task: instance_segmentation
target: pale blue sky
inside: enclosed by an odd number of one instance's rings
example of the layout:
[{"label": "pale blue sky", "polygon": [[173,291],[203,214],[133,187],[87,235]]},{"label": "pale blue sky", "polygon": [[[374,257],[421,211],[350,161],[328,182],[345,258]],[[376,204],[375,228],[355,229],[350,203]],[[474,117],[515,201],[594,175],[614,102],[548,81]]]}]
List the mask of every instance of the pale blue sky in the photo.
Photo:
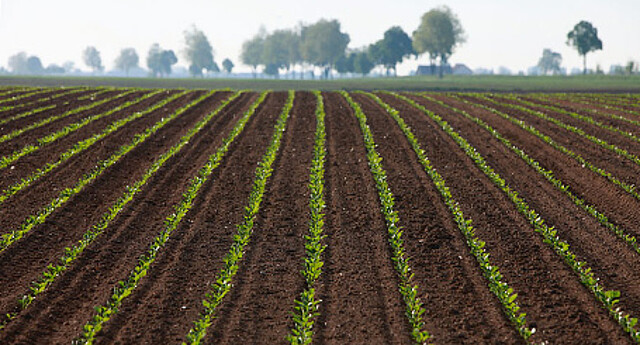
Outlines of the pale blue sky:
[{"label": "pale blue sky", "polygon": [[[379,39],[385,30],[394,25],[399,25],[410,34],[417,28],[421,14],[438,5],[447,5],[457,14],[467,34],[467,42],[452,56],[451,63],[463,62],[472,68],[506,66],[514,71],[525,70],[536,63],[545,47],[562,53],[564,68],[581,67],[581,61],[576,52],[565,45],[567,32],[580,20],[589,20],[597,27],[604,46],[603,51],[588,55],[589,67],[599,64],[606,70],[614,63],[624,63],[631,59],[640,62],[640,0],[546,0],[526,1],[504,0],[441,0],[437,1],[397,0],[393,1],[283,0],[256,1],[252,0],[211,1],[197,0],[168,1],[164,0],[115,0],[107,1],[85,0],[0,0],[0,65],[6,66],[8,57],[19,51],[38,55],[45,65],[72,60],[79,67],[86,69],[81,60],[81,51],[88,45],[95,45],[102,54],[103,63],[110,69],[120,49],[126,47],[135,47],[143,60],[150,45],[156,41],[166,48],[174,49],[182,60],[183,32],[194,24],[206,33],[215,49],[215,59],[219,64],[226,56],[233,60],[240,71],[248,71],[247,66],[239,66],[238,57],[242,42],[255,34],[262,24],[269,30],[291,27],[300,22],[311,23],[321,18],[338,19],[351,37],[350,47],[360,47]],[[402,65],[398,72],[405,73],[416,67],[416,61],[410,61]]]}]

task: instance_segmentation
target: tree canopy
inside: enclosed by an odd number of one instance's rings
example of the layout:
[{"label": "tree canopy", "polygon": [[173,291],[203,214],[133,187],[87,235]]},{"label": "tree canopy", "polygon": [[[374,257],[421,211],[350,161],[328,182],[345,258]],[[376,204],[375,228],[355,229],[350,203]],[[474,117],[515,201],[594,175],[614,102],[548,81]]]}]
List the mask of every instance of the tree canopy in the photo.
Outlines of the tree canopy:
[{"label": "tree canopy", "polygon": [[414,54],[414,50],[412,44],[412,40],[399,26],[393,26],[384,33],[384,38],[371,46],[372,50],[370,54],[375,63],[383,65],[388,70],[393,69],[396,75],[396,65],[412,54]]},{"label": "tree canopy", "polygon": [[200,30],[195,27],[184,32],[185,41],[186,47],[185,52],[185,57],[189,64],[189,70],[192,76],[203,76],[203,70],[212,71],[216,70],[217,66],[214,62],[213,48],[205,34]]},{"label": "tree canopy", "polygon": [[440,77],[442,77],[443,67],[447,64],[449,57],[453,54],[455,47],[465,42],[464,31],[456,15],[448,8],[448,7],[445,6],[433,9],[423,15],[421,21],[419,28],[413,34],[413,47],[418,54],[428,53],[433,64],[436,58],[440,58]]},{"label": "tree canopy", "polygon": [[542,57],[539,60],[537,65],[540,70],[541,74],[558,74],[562,71],[560,66],[562,61],[562,57],[560,53],[554,52],[549,49],[544,49]]},{"label": "tree canopy", "polygon": [[151,47],[148,53],[147,58],[147,67],[150,69],[153,76],[161,76],[159,77],[170,75],[172,71],[172,67],[178,60],[175,54],[172,50],[163,50],[158,43],[154,43]]},{"label": "tree canopy", "polygon": [[134,48],[125,48],[121,50],[120,55],[116,58],[115,63],[116,68],[124,70],[127,75],[129,74],[129,70],[132,68],[138,67],[139,61],[139,57],[137,53]]},{"label": "tree canopy", "polygon": [[302,28],[300,49],[302,57],[306,62],[319,67],[324,68],[325,77],[327,77],[331,67],[335,65],[339,58],[344,55],[347,46],[351,39],[348,34],[341,32],[341,24],[336,20],[329,21],[322,19],[316,23]]},{"label": "tree canopy", "polygon": [[586,65],[586,55],[590,52],[598,50],[602,50],[602,42],[598,37],[597,30],[590,22],[584,21],[580,21],[567,35],[567,45],[574,47],[583,58],[583,74],[586,74],[587,70]]},{"label": "tree canopy", "polygon": [[234,68],[234,64],[233,63],[230,59],[226,58],[222,63],[223,70],[227,73],[231,73],[233,68]]},{"label": "tree canopy", "polygon": [[258,66],[262,64],[262,56],[265,38],[263,31],[249,40],[244,42],[243,44],[240,58],[243,63],[252,67],[253,76],[256,77],[256,70]]},{"label": "tree canopy", "polygon": [[83,60],[85,64],[89,67],[95,72],[101,71],[105,68],[102,66],[102,62],[99,51],[93,46],[88,46],[83,52]]}]

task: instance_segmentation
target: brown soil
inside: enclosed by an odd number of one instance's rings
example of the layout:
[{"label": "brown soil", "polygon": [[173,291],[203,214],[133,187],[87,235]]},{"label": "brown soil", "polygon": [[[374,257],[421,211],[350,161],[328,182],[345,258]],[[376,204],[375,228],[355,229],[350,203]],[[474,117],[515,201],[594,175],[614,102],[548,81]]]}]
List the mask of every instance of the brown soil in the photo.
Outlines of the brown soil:
[{"label": "brown soil", "polygon": [[[77,102],[81,102],[84,100],[79,100],[78,98],[94,93],[92,89],[79,92],[56,99],[50,99],[31,105],[23,107],[19,107],[5,110],[0,112],[0,119],[5,119],[26,112],[31,109],[35,109],[53,105],[57,107]],[[67,92],[67,90],[61,90],[59,93]],[[101,95],[103,94],[96,96],[96,101]],[[51,96],[43,97],[43,99],[51,97]],[[0,109],[2,106],[0,104]]]},{"label": "brown soil", "polygon": [[[486,105],[506,113],[531,125],[560,144],[570,149],[595,165],[607,171],[626,183],[636,185],[640,185],[640,167],[633,162],[610,151],[572,132],[563,129],[555,125],[548,121],[521,111],[504,106],[500,106],[487,101],[483,101],[470,97],[464,97],[471,101]],[[597,136],[602,139],[609,141],[616,134],[603,131]]]},{"label": "brown soil", "polygon": [[[24,156],[12,163],[10,167],[0,170],[1,181],[0,182],[0,189],[3,190],[9,186],[32,174],[36,170],[45,166],[47,163],[57,161],[61,154],[65,152],[76,144],[93,136],[101,132],[112,123],[130,116],[136,112],[147,108],[168,97],[176,92],[158,94],[137,104],[98,120],[91,122],[81,129],[71,133],[66,136],[55,141],[28,155]],[[24,138],[16,138],[16,143],[11,142],[19,150],[26,145],[35,144],[40,137],[34,135],[37,133],[27,133]],[[97,110],[96,115],[101,111],[107,110],[114,105],[105,105],[101,110]],[[108,140],[109,136],[114,135],[119,131],[115,131],[101,141]],[[42,136],[47,136],[46,131],[43,130]],[[17,145],[18,141],[22,142],[23,146]],[[102,143],[98,142],[93,145],[99,145]],[[138,119],[132,122],[141,121],[142,120]]]},{"label": "brown soil", "polygon": [[327,249],[324,254],[325,267],[316,296],[322,300],[317,321],[317,341],[321,344],[407,344],[411,342],[408,331],[409,327],[404,311],[404,304],[398,292],[398,279],[391,262],[386,227],[380,211],[380,204],[373,179],[367,163],[366,155],[358,123],[347,102],[340,95],[333,93],[324,93],[325,98],[328,154],[326,165],[325,197],[327,206],[325,228]]},{"label": "brown soil", "polygon": [[[46,265],[60,257],[62,248],[73,245],[122,193],[124,187],[144,172],[155,157],[165,150],[187,130],[179,121],[175,121],[173,126],[169,125],[161,130],[109,169],[100,177],[50,216],[45,223],[33,229],[22,239],[0,254],[3,264],[0,268],[2,284],[15,293],[0,296],[0,310],[6,310],[13,307],[19,294],[25,293],[27,285],[38,277]],[[130,141],[133,135],[140,132],[168,113],[174,111],[198,95],[194,94],[171,103],[155,112],[151,118],[156,117],[155,121],[151,119],[130,124],[125,131],[116,133],[101,145],[97,145],[53,171],[25,191],[13,197],[2,205],[2,213],[3,229],[10,230],[18,226],[29,215],[35,212],[59,193],[60,189],[75,183],[79,177],[99,161],[111,155],[122,143]],[[224,96],[220,95],[214,100],[189,113],[183,114],[182,119],[186,125],[195,123],[203,110],[214,106]]]},{"label": "brown soil", "polygon": [[[314,344],[412,344],[410,330],[392,262],[385,224],[358,123],[348,103],[338,93],[324,93],[327,116],[326,207],[323,273],[316,285],[316,296],[321,302],[314,326]],[[423,113],[390,95],[379,95],[399,111],[470,220],[507,282],[519,295],[517,300],[535,333],[532,341],[556,344],[631,344],[631,340],[611,318],[568,266],[545,244],[506,196],[486,177],[442,129]],[[202,189],[192,208],[140,283],[98,335],[98,344],[153,344],[180,343],[202,311],[202,300],[219,272],[252,188],[256,164],[264,153],[287,95],[280,92],[268,96]],[[405,246],[424,307],[425,328],[433,335],[434,344],[511,344],[524,343],[501,309],[445,204],[394,120],[367,96],[353,94],[367,116],[393,192]],[[315,96],[308,92],[298,92],[249,245],[231,289],[217,312],[204,343],[286,344],[294,302],[304,287],[302,270],[309,216],[309,169],[313,151],[315,124]],[[95,312],[93,307],[106,303],[116,282],[125,278],[163,226],[164,219],[180,199],[190,179],[216,149],[258,94],[246,93],[223,110],[176,155],[163,166],[110,226],[50,287],[0,333],[0,344],[69,344]],[[115,164],[21,239],[0,254],[0,315],[17,309],[17,301],[48,264],[56,261],[65,247],[74,245],[120,195],[161,155],[207,113],[216,108],[230,93],[220,92],[180,116]],[[592,268],[607,289],[622,291],[620,308],[636,317],[640,314],[640,256],[574,204],[482,128],[449,109],[416,96],[411,97],[443,117],[484,156],[489,164],[571,245],[571,249]],[[573,193],[585,199],[630,233],[640,237],[640,202],[527,132],[496,115],[439,93],[434,97],[481,118],[569,185]],[[0,206],[0,233],[11,231],[68,186],[147,127],[204,93],[197,90],[127,125],[76,156]],[[14,168],[0,170],[0,187],[5,187],[52,160],[77,142],[96,134],[111,122],[147,108],[168,94],[162,94],[91,124],[17,161]],[[600,147],[536,117],[507,108],[495,106],[528,123],[627,182],[639,184],[640,168]],[[639,144],[565,116],[548,112],[601,138],[632,148]],[[24,144],[56,129],[63,121],[29,132],[6,144]],[[583,111],[571,102],[552,103],[627,129],[631,125]],[[61,107],[76,106],[78,94],[56,100]],[[119,104],[111,101],[101,112]]]},{"label": "brown soil", "polygon": [[474,222],[478,238],[486,242],[486,250],[491,254],[492,262],[500,268],[505,280],[519,295],[518,299],[523,312],[527,313],[530,327],[538,329],[533,339],[538,342],[545,341],[564,344],[583,343],[587,339],[599,344],[607,343],[612,338],[621,343],[626,342],[625,336],[579,281],[570,268],[545,244],[528,223],[517,211],[506,195],[491,182],[460,149],[455,142],[424,114],[389,96],[381,97],[397,109],[422,143],[423,148],[435,167],[447,182],[453,196],[460,204],[464,214]]},{"label": "brown soil", "polygon": [[[20,149],[26,145],[35,143],[40,138],[57,131],[71,124],[79,121],[91,115],[96,115],[113,108],[119,104],[142,96],[145,92],[137,92],[116,100],[112,101],[92,109],[84,111],[68,116],[62,118],[35,129],[29,130],[9,141],[0,144],[0,155],[8,155],[15,151]],[[58,107],[38,114],[7,123],[2,126],[2,135],[9,133],[14,130],[23,128],[55,115],[60,115],[68,111],[95,102],[90,100],[75,101],[67,105]],[[105,96],[105,98],[116,95],[115,94]]]},{"label": "brown soil", "polygon": [[394,194],[396,209],[399,213],[405,245],[420,293],[426,312],[425,316],[426,328],[434,337],[434,343],[448,344],[459,343],[478,344],[482,343],[513,344],[523,341],[501,311],[501,305],[489,290],[475,259],[470,253],[463,236],[455,224],[450,213],[428,175],[424,171],[408,142],[394,120],[368,97],[354,94],[355,100],[360,103],[366,115],[384,164],[391,190]]}]

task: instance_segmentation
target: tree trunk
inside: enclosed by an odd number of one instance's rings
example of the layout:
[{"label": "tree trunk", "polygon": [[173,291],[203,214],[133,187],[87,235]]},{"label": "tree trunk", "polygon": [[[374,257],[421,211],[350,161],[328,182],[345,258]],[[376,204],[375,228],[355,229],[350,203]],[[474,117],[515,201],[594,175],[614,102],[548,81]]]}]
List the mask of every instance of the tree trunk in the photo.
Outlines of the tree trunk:
[{"label": "tree trunk", "polygon": [[583,75],[586,75],[587,74],[586,59],[586,54],[584,54],[583,57]]}]

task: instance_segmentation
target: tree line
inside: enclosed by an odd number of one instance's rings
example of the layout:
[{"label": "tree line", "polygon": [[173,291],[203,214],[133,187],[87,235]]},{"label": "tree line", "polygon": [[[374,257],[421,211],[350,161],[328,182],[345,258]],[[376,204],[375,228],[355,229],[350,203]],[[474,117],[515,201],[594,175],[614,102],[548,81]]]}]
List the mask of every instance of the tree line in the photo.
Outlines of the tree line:
[{"label": "tree line", "polygon": [[[466,41],[465,32],[457,16],[445,5],[430,10],[422,15],[418,28],[410,35],[397,25],[389,28],[378,41],[361,48],[349,49],[350,36],[342,31],[340,21],[322,19],[310,25],[301,24],[293,28],[276,30],[270,33],[263,28],[253,37],[243,43],[240,56],[241,62],[251,67],[255,79],[260,67],[263,73],[277,78],[282,73],[290,74],[291,78],[296,78],[296,70],[300,71],[300,78],[304,78],[305,70],[315,79],[314,71],[320,70],[320,78],[330,78],[332,72],[367,75],[376,67],[381,67],[386,75],[397,75],[397,65],[412,56],[418,57],[426,55],[433,75],[439,62],[438,74],[442,78],[443,71],[455,49]],[[185,47],[183,55],[188,65],[188,72],[195,77],[200,77],[207,73],[216,73],[222,71],[214,58],[213,47],[205,34],[195,26],[184,32]],[[567,35],[567,44],[576,49],[583,58],[583,67],[586,74],[586,57],[588,53],[602,49],[602,42],[598,37],[596,28],[590,22],[580,21]],[[43,66],[39,58],[21,52],[10,57],[8,66],[14,73],[25,74],[62,73],[72,68],[72,64]],[[178,62],[178,57],[173,50],[163,48],[155,42],[147,53],[146,62],[150,75],[157,77],[169,76],[172,72],[172,66]],[[545,48],[537,66],[542,74],[560,74],[561,54]],[[140,58],[134,48],[123,48],[114,62],[116,68],[127,73],[140,65]],[[88,46],[82,53],[82,61],[96,73],[104,70],[100,53],[94,46]],[[233,71],[234,63],[228,58],[222,62],[222,69],[229,74]]]}]

